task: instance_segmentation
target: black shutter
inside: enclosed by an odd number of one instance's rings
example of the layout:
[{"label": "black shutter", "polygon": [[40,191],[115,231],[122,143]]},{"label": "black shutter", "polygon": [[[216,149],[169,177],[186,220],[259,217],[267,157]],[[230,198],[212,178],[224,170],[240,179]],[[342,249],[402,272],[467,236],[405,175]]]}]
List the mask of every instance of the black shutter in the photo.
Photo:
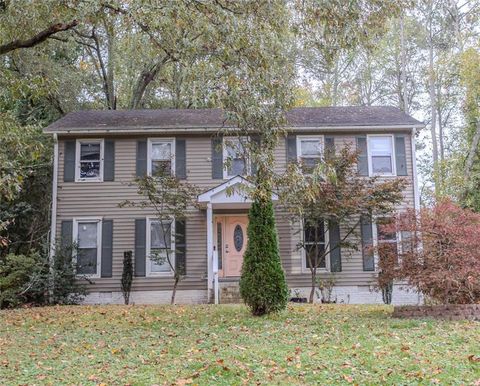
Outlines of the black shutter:
[{"label": "black shutter", "polygon": [[101,277],[104,278],[108,277],[112,277],[112,273],[113,243],[113,220],[102,220],[102,244],[101,267]]},{"label": "black shutter", "polygon": [[395,150],[396,168],[396,172],[398,176],[404,176],[408,175],[407,170],[406,156],[405,141],[405,135],[395,135]]},{"label": "black shutter", "polygon": [[105,140],[104,147],[104,181],[114,181],[115,158],[115,142],[112,140]]},{"label": "black shutter", "polygon": [[367,141],[367,137],[365,136],[358,136],[356,139],[356,144],[358,155],[358,159],[357,170],[359,175],[363,176],[367,176],[369,175],[368,164]]},{"label": "black shutter", "polygon": [[297,146],[296,135],[287,135],[286,140],[286,141],[287,163],[292,162],[296,162],[297,160]]},{"label": "black shutter", "polygon": [[[252,147],[258,155],[260,152],[260,144],[261,142],[260,137],[259,135],[255,135],[251,137],[252,145]],[[251,169],[251,173],[253,176],[256,175],[258,169],[257,162],[254,162],[252,159]]]},{"label": "black shutter", "polygon": [[73,140],[69,140],[64,142],[64,182],[73,182],[75,179],[75,174],[76,142]]},{"label": "black shutter", "polygon": [[175,174],[178,179],[186,179],[186,143],[186,139],[176,139],[175,148]]},{"label": "black shutter", "polygon": [[331,272],[342,272],[341,254],[340,241],[341,241],[340,234],[340,227],[338,223],[331,221],[329,224],[329,232],[330,254],[330,268]]},{"label": "black shutter", "polygon": [[223,137],[214,137],[211,142],[212,146],[212,157],[211,155],[212,163],[212,179],[223,179]]},{"label": "black shutter", "polygon": [[182,275],[186,275],[186,225],[185,220],[176,220],[175,223],[175,268],[178,273]]},{"label": "black shutter", "polygon": [[136,163],[136,176],[139,177],[144,177],[147,173],[147,141],[145,140],[140,140],[138,141],[137,142]]},{"label": "black shutter", "polygon": [[362,216],[361,221],[361,229],[362,245],[363,267],[363,271],[374,271],[375,267],[374,263],[373,242],[373,238],[372,225],[371,218],[366,216]]},{"label": "black shutter", "polygon": [[65,256],[69,263],[71,262],[72,254],[73,232],[73,220],[62,220],[61,223],[61,229],[60,250],[61,248],[60,254]]},{"label": "black shutter", "polygon": [[335,153],[335,144],[334,137],[330,137],[328,136],[326,137],[325,138],[325,154],[324,156],[326,160],[330,160],[334,157]]},{"label": "black shutter", "polygon": [[135,276],[146,276],[146,219],[135,219]]}]

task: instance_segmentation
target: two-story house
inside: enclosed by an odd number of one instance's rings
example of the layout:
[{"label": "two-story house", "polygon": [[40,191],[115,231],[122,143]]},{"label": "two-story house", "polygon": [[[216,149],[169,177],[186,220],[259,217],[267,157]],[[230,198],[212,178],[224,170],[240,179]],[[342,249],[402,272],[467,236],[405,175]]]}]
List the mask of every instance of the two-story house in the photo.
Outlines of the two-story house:
[{"label": "two-story house", "polygon": [[[163,110],[99,111],[80,111],[71,113],[44,129],[55,139],[52,218],[52,250],[61,243],[75,243],[83,259],[77,266],[78,274],[91,277],[86,303],[119,303],[123,301],[120,285],[124,251],[134,251],[134,276],[131,299],[135,303],[163,303],[169,302],[173,280],[169,265],[150,261],[151,251],[168,247],[175,250],[174,259],[185,267],[185,278],[180,282],[176,298],[178,303],[199,303],[213,301],[238,283],[247,237],[249,199],[230,187],[249,182],[239,175],[246,168],[241,158],[225,162],[236,142],[217,135],[226,124],[222,111],[216,109],[188,110]],[[414,132],[424,124],[393,107],[324,107],[318,108],[297,108],[287,112],[288,134],[280,140],[275,152],[276,170],[281,174],[290,160],[320,158],[326,145],[338,147],[349,145],[360,152],[358,170],[361,175],[380,175],[384,178],[406,178],[408,183],[400,209],[420,206],[416,174]],[[199,208],[190,210],[186,221],[173,221],[174,234],[169,235],[170,245],[165,246],[159,234],[161,230],[152,210],[135,207],[118,207],[123,200],[139,200],[136,189],[131,183],[135,177],[153,173],[157,168],[167,170],[178,178],[196,185],[203,191],[198,197]],[[378,303],[382,301],[381,295],[373,290],[376,266],[375,258],[363,253],[359,252],[344,254],[340,251],[326,260],[320,270],[320,276],[335,272],[335,296],[340,303]],[[298,247],[300,234],[284,215],[276,213],[282,265],[290,288],[308,294],[311,279],[304,253]],[[395,286],[393,298],[395,303],[417,303],[418,295]],[[376,224],[362,224],[362,237],[376,238]]]}]

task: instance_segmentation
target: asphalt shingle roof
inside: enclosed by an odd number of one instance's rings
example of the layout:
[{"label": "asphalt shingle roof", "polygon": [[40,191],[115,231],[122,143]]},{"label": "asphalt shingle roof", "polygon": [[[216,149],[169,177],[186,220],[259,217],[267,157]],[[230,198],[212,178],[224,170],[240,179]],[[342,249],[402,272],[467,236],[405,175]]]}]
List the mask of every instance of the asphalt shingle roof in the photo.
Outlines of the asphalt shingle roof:
[{"label": "asphalt shingle roof", "polygon": [[[101,131],[123,132],[154,129],[160,129],[217,128],[229,125],[220,109],[152,109],[148,110],[87,110],[71,112],[44,129],[46,133],[65,132],[83,132],[88,131],[92,132]],[[350,106],[348,107],[310,107],[294,108],[287,113],[288,125],[292,127],[317,128],[384,127],[392,127],[399,126],[403,127],[424,126],[421,122],[406,114],[396,107],[376,106],[372,107]]]}]

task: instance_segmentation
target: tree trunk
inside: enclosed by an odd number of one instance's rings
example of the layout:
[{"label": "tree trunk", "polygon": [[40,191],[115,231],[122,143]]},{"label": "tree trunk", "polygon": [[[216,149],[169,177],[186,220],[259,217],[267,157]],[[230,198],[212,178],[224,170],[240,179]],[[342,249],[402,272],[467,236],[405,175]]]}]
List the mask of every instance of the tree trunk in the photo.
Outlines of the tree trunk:
[{"label": "tree trunk", "polygon": [[406,52],[405,43],[404,20],[404,16],[403,11],[400,18],[400,48],[401,70],[401,108],[404,112],[408,114],[409,110],[408,106],[407,93],[406,67]]},{"label": "tree trunk", "polygon": [[476,154],[480,143],[480,119],[477,123],[476,130],[474,135],[472,139],[472,142],[469,149],[465,165],[465,176],[468,180],[469,179],[471,174]]},{"label": "tree trunk", "polygon": [[170,304],[173,305],[175,304],[175,298],[178,285],[179,281],[180,278],[178,274],[175,273],[174,283],[172,291],[171,302]]},{"label": "tree trunk", "polygon": [[130,103],[130,109],[136,109],[140,107],[145,95],[146,90],[149,84],[155,79],[165,63],[168,61],[168,57],[166,56],[158,61],[148,68],[144,69],[138,78],[134,89]]},{"label": "tree trunk", "polygon": [[316,286],[316,270],[314,269],[311,274],[311,289],[309,297],[309,303],[313,303],[314,302],[314,298]]},{"label": "tree trunk", "polygon": [[434,55],[432,22],[433,24],[433,0],[430,0],[429,5],[428,42],[428,51],[429,55],[428,68],[429,94],[430,102],[431,120],[430,124],[431,128],[433,162],[435,190],[435,196],[438,196],[438,188],[437,177],[435,172],[438,164],[438,143],[436,131],[437,114],[437,107],[435,83]]}]

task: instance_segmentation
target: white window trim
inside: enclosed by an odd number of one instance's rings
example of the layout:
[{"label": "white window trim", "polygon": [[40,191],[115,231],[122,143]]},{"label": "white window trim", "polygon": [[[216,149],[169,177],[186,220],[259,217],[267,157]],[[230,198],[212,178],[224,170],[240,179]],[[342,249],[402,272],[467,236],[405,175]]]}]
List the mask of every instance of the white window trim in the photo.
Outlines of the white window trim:
[{"label": "white window trim", "polygon": [[[74,218],[73,220],[72,233],[73,231],[72,239],[74,244],[78,247],[78,224],[86,222],[97,222],[97,261],[96,274],[87,275],[83,274],[76,274],[76,277],[81,278],[81,277],[96,278],[100,278],[101,276],[102,245],[102,225],[103,217],[82,217],[80,218]],[[75,265],[77,264],[76,247],[73,252],[72,258]]]},{"label": "white window trim", "polygon": [[300,162],[302,158],[301,149],[301,141],[304,140],[319,140],[320,144],[320,157],[319,155],[320,160],[323,160],[325,146],[324,135],[317,135],[313,136],[311,135],[297,135],[296,138],[296,145],[297,161]]},{"label": "white window trim", "polygon": [[[395,139],[393,134],[367,134],[367,148],[369,176],[371,177],[380,176],[396,176],[396,167],[395,144]],[[391,137],[391,143],[392,165],[392,173],[373,173],[372,155],[370,149],[370,137]]]},{"label": "white window trim", "polygon": [[[377,222],[379,219],[383,219],[394,218],[394,216],[375,216],[373,217],[372,226],[372,233],[374,253],[374,272],[378,272],[379,255],[378,254],[378,231]],[[397,253],[400,255],[401,239],[401,232],[396,232]]]},{"label": "white window trim", "polygon": [[[170,271],[166,272],[152,272],[151,267],[152,261],[149,257],[151,253],[151,224],[160,221],[157,217],[148,217],[146,222],[147,226],[146,233],[146,277],[173,277],[174,273],[170,267]],[[176,255],[175,250],[175,221],[173,217],[171,218],[165,219],[162,221],[172,221],[171,230],[171,262],[174,267]],[[168,262],[165,263],[168,264]]]},{"label": "white window trim", "polygon": [[[301,258],[302,262],[301,273],[311,273],[311,270],[307,266],[306,250],[304,246],[301,249]],[[317,267],[317,273],[327,273],[331,272],[330,265],[330,251],[325,256],[325,268],[321,267]],[[328,222],[326,221],[324,222],[325,236],[325,249],[329,244],[329,233]],[[303,224],[300,225],[301,231],[301,239],[304,243],[304,229]]]},{"label": "white window trim", "polygon": [[156,138],[148,138],[147,145],[147,175],[150,176],[152,175],[152,158],[151,160],[152,152],[152,145],[158,143],[171,143],[171,175],[174,176],[175,174],[175,161],[176,151],[175,142],[176,144],[175,138],[168,138],[158,137]]},{"label": "white window trim", "polygon": [[[227,164],[226,164],[228,156],[227,148],[226,144],[230,141],[236,141],[234,140],[244,141],[242,140],[248,141],[248,137],[235,137],[229,136],[231,137],[225,137],[223,138],[222,149],[223,179],[225,180],[230,179],[237,176],[238,175],[229,175],[228,172]],[[251,175],[251,162],[250,158],[247,153],[246,157],[246,176]],[[245,175],[242,175],[243,178]]]},{"label": "white window trim", "polygon": [[[104,139],[76,139],[75,166],[75,182],[103,182],[104,176]],[[98,178],[80,178],[80,160],[81,144],[85,144],[92,143],[100,143],[100,174]]]}]

